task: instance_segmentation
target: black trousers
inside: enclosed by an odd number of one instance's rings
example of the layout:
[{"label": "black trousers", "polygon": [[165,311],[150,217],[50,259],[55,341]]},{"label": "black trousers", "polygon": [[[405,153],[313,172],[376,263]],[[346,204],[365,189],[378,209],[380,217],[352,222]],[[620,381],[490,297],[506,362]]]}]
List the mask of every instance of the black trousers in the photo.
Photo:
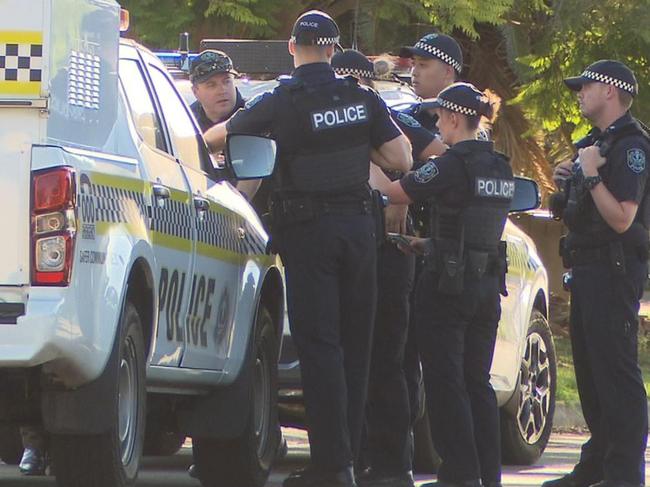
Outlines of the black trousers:
[{"label": "black trousers", "polygon": [[336,470],[352,464],[359,452],[361,432],[364,420],[372,335],[376,301],[376,242],[374,234],[374,222],[369,215],[352,215],[346,216],[326,215],[308,222],[285,227],[278,234],[276,240],[286,270],[287,300],[291,332],[300,362],[312,464],[319,469]]},{"label": "black trousers", "polygon": [[431,422],[432,438],[443,463],[438,472],[438,478],[449,483],[480,479],[485,483],[501,481],[501,471],[499,415],[495,393],[490,383],[490,372],[500,314],[500,297],[498,291],[498,277],[487,274],[480,278],[466,276],[464,292],[456,296],[441,293],[438,289],[438,275],[428,270],[422,270],[416,293],[416,314],[419,351],[422,363],[428,411]]},{"label": "black trousers", "polygon": [[647,275],[647,263],[635,257],[627,257],[625,275],[616,275],[607,261],[573,267],[570,326],[574,364],[579,394],[584,416],[592,436],[583,446],[580,460],[575,469],[576,475],[596,481],[602,479],[644,484],[645,474],[644,457],[648,432],[646,392],[638,364],[638,319],[639,303]]},{"label": "black trousers", "polygon": [[378,297],[369,381],[367,412],[367,453],[369,465],[376,471],[389,474],[406,472],[412,469],[411,418],[409,395],[404,369],[404,355],[409,327],[410,295],[413,287],[414,269],[414,257],[405,255],[394,245],[387,243],[380,248],[378,262]]}]

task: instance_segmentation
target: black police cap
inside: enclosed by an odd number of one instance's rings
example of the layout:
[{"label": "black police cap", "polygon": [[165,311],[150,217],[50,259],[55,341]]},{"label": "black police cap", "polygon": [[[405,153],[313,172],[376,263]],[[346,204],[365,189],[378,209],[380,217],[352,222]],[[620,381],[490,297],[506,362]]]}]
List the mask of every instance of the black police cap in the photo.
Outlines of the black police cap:
[{"label": "black police cap", "polygon": [[214,50],[204,50],[192,60],[190,71],[190,81],[193,83],[200,83],[205,81],[215,74],[220,73],[231,73],[238,76],[238,72],[234,70],[232,61],[230,57],[222,51]]},{"label": "black police cap", "polygon": [[492,108],[486,95],[470,83],[458,82],[452,84],[440,92],[436,98],[424,100],[421,104],[421,109],[442,108],[468,116],[480,116],[492,117]]},{"label": "black police cap", "polygon": [[632,70],[620,61],[612,60],[601,60],[592,64],[585,69],[581,75],[564,79],[566,86],[575,91],[579,91],[584,84],[594,82],[600,82],[614,86],[634,96],[638,93],[638,83]]},{"label": "black police cap", "polygon": [[340,37],[340,32],[338,27],[334,20],[327,14],[321,11],[315,10],[311,10],[301,15],[296,21],[293,27],[291,39],[295,44],[302,45],[335,45],[339,43]]},{"label": "black police cap", "polygon": [[344,51],[335,53],[331,60],[331,65],[335,72],[340,75],[350,75],[359,78],[371,79],[375,77],[374,69],[374,65],[367,57],[357,50],[352,49],[348,49]]},{"label": "black police cap", "polygon": [[444,34],[432,33],[424,36],[413,46],[409,46],[403,47],[400,51],[400,57],[405,57],[410,58],[416,55],[424,57],[435,58],[453,67],[458,74],[461,73],[463,65],[463,58],[460,46],[454,38]]}]

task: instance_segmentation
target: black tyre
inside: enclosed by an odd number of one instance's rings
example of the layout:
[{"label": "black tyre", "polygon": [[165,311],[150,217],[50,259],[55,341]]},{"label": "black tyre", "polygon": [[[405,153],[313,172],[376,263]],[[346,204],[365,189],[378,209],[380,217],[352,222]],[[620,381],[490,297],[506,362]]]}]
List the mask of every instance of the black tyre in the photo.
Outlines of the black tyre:
[{"label": "black tyre", "polygon": [[425,406],[424,412],[413,427],[414,441],[414,448],[413,467],[414,471],[418,473],[429,474],[436,473],[441,463],[441,460],[434,446],[431,434],[429,416]]},{"label": "black tyre", "polygon": [[518,383],[518,389],[515,393],[513,408],[505,407],[501,411],[502,457],[505,464],[530,465],[538,460],[546,447],[551,433],[555,406],[556,378],[556,356],[551,332],[546,319],[540,311],[532,311]]},{"label": "black tyre", "polygon": [[253,370],[250,392],[251,403],[250,414],[247,424],[241,436],[232,440],[223,440],[193,437],[193,447],[194,461],[203,487],[260,487],[265,484],[281,443],[281,432],[278,420],[277,393],[277,367],[278,347],[271,315],[264,307],[260,307],[256,322],[254,342],[247,364]]},{"label": "black tyre", "polygon": [[22,457],[23,449],[22,439],[20,433],[19,427],[11,424],[0,424],[0,460],[6,464],[11,465],[18,465]]},{"label": "black tyre", "polygon": [[177,453],[182,447],[185,441],[185,435],[181,433],[173,431],[169,431],[163,428],[157,428],[153,425],[151,431],[149,428],[150,424],[148,421],[144,439],[143,455],[148,456],[171,456]]},{"label": "black tyre", "polygon": [[127,301],[121,318],[119,342],[113,353],[117,353],[118,360],[108,362],[118,364],[117,379],[114,389],[116,397],[112,423],[114,426],[106,433],[95,435],[52,435],[52,454],[55,467],[57,485],[64,487],[126,487],[134,484],[137,477],[144,439],[146,394],[145,385],[145,355],[141,321],[135,307]]}]

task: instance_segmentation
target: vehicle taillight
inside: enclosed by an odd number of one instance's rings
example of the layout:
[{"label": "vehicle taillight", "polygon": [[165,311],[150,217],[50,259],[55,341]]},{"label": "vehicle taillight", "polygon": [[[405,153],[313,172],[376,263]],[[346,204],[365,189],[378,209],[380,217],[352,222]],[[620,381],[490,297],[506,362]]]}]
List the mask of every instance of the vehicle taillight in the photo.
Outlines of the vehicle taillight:
[{"label": "vehicle taillight", "polygon": [[76,195],[74,171],[66,166],[57,168],[35,171],[32,175],[32,210],[31,215],[32,223],[31,227],[32,257],[32,285],[64,286],[68,285],[70,279],[76,232],[76,217],[75,213]]}]

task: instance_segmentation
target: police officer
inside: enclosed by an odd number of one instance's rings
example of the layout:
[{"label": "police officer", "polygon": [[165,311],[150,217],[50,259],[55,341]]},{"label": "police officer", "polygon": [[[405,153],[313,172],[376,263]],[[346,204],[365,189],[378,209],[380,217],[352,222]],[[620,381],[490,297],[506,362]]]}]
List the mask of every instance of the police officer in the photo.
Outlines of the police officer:
[{"label": "police officer", "polygon": [[590,439],[583,445],[580,460],[571,473],[559,479],[543,483],[545,487],[586,487],[593,484],[602,487],[640,486],[644,484],[644,457],[647,440],[647,400],[641,373],[637,363],[638,353],[637,341],[639,304],[647,274],[649,209],[647,156],[650,152],[650,138],[628,111],[639,88],[633,72],[620,61],[602,60],[591,65],[579,76],[564,80],[567,86],[577,92],[581,112],[593,125],[593,129],[582,142],[576,158],[556,166],[554,174],[557,183],[566,187],[567,202],[563,217],[569,231],[564,242],[565,265],[572,268],[570,329],[575,373],[584,416],[591,433]]},{"label": "police officer", "polygon": [[426,255],[426,267],[422,270],[417,284],[415,314],[420,355],[422,362],[432,436],[443,462],[438,472],[439,486],[499,486],[501,477],[499,427],[496,397],[489,380],[500,310],[499,290],[503,290],[505,275],[505,245],[500,240],[514,192],[514,181],[508,158],[494,151],[492,142],[476,140],[481,117],[492,118],[492,103],[471,84],[455,83],[442,91],[428,106],[437,108],[439,117],[437,122],[443,141],[451,147],[446,152],[384,189],[393,202],[408,202],[433,199],[429,239],[412,238],[410,247]]},{"label": "police officer", "polygon": [[[404,369],[404,356],[407,337],[410,311],[409,299],[413,285],[415,260],[413,255],[404,254],[392,243],[386,241],[380,247],[378,254],[378,300],[373,341],[366,413],[366,444],[361,465],[370,467],[356,476],[361,486],[374,486],[409,487],[413,485],[412,473],[411,416],[409,394]],[[337,74],[356,76],[363,85],[374,87],[374,78],[389,72],[384,59],[373,63],[359,51],[349,49],[337,53],[333,56],[331,64]],[[431,153],[431,147],[443,146],[442,142],[410,115],[391,109],[391,118],[411,141],[414,160],[427,158]],[[407,217],[407,205],[390,204],[385,210],[386,231],[401,234],[413,232],[412,223]],[[401,173],[386,170],[386,175],[393,180],[401,178]]]},{"label": "police officer", "polygon": [[368,168],[372,153],[388,162],[387,169],[408,170],[412,163],[408,141],[391,120],[385,105],[375,92],[359,86],[355,78],[337,78],[329,63],[339,39],[339,29],[330,16],[318,11],[310,11],[298,17],[288,46],[296,67],[292,77],[282,80],[274,91],[254,98],[225,124],[218,125],[206,133],[206,139],[213,151],[222,147],[226,133],[252,133],[269,134],[277,141],[279,157],[274,179],[272,239],[282,258],[286,271],[288,310],[292,334],[301,364],[304,398],[311,451],[311,464],[306,470],[296,472],[283,482],[286,487],[356,486],[352,465],[358,452],[365,405],[371,336],[376,296],[376,248],[373,219],[369,212]]},{"label": "police officer", "polygon": [[197,100],[190,106],[202,131],[206,131],[215,124],[225,121],[239,109],[244,107],[245,102],[235,85],[234,80],[238,73],[234,70],[232,60],[224,52],[216,50],[204,50],[192,60],[190,71],[190,80],[192,84],[192,91]]}]

